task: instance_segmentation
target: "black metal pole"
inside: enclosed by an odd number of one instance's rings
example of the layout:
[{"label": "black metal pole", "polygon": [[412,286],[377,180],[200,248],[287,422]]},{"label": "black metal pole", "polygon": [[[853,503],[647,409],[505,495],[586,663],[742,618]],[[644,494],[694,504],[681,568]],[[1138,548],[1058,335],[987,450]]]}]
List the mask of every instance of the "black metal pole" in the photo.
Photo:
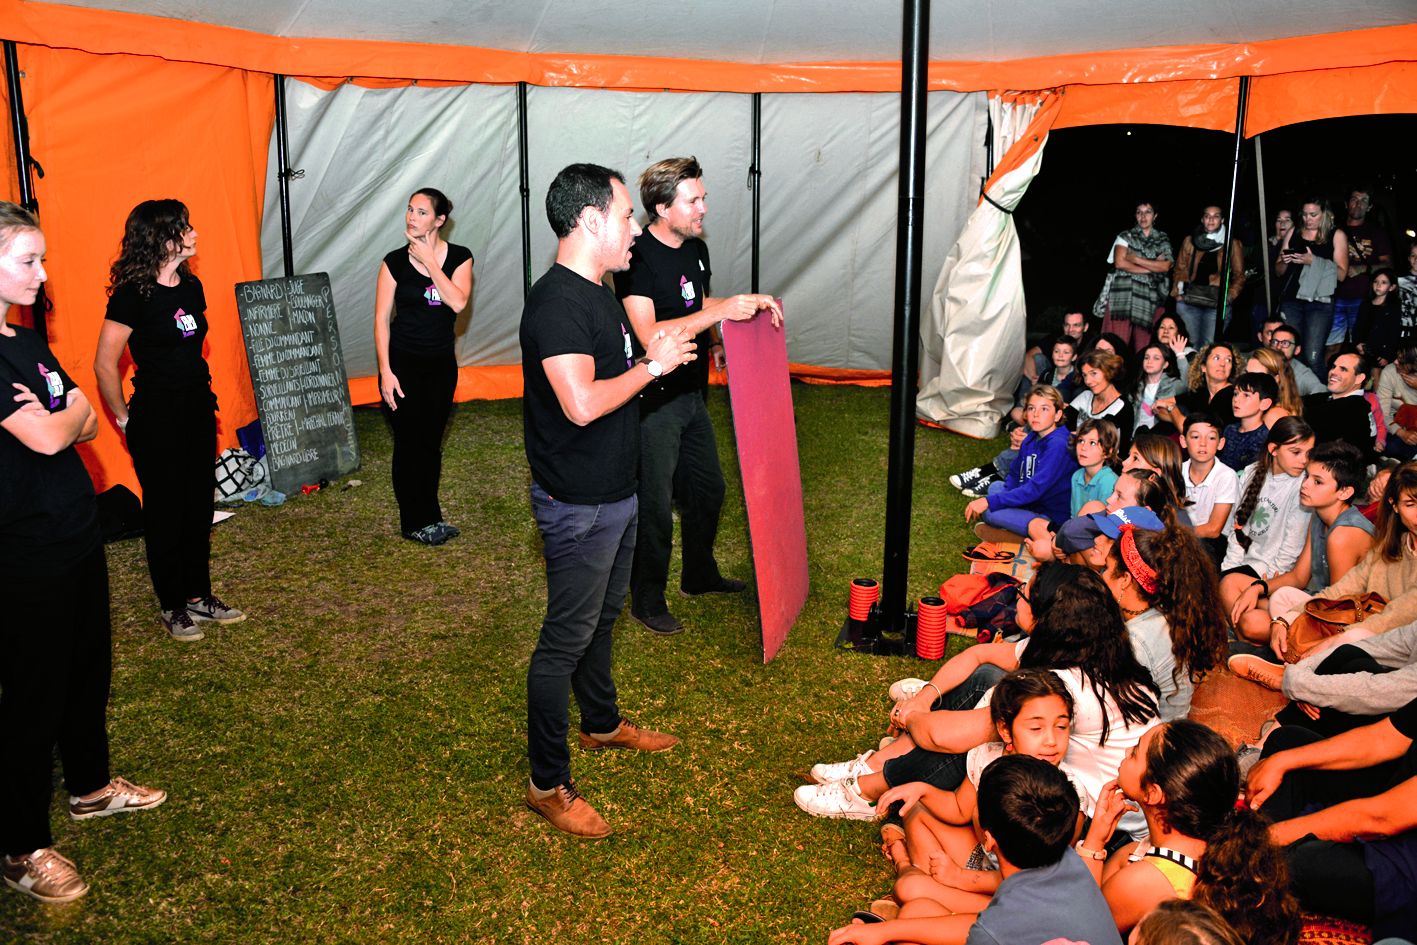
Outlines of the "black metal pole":
[{"label": "black metal pole", "polygon": [[[29,151],[29,139],[27,121],[24,111],[16,42],[5,39],[3,43],[3,54],[9,106],[9,118],[13,136],[21,206],[38,217],[38,203],[34,190],[31,174],[33,161]],[[47,337],[46,325],[47,299],[43,283],[37,291],[35,302],[30,306],[33,329],[43,337]]]},{"label": "black metal pole", "polygon": [[530,209],[528,127],[528,84],[524,81],[517,84],[519,166],[520,184],[523,291],[524,301],[528,297],[531,284]]},{"label": "black metal pole", "polygon": [[752,101],[752,144],[751,163],[749,173],[749,184],[752,194],[751,251],[751,293],[759,293],[760,260],[760,223],[761,201],[761,136],[762,128],[761,93],[753,93],[751,97]]},{"label": "black metal pole", "polygon": [[1242,164],[1245,120],[1250,80],[1248,76],[1240,76],[1239,83],[1232,176],[1226,220],[1226,236],[1220,263],[1221,276],[1219,293],[1216,303],[1214,337],[1219,340],[1223,330],[1222,313],[1226,307],[1231,279],[1231,245],[1236,229],[1235,215]]},{"label": "black metal pole", "polygon": [[288,278],[295,274],[290,216],[290,204],[289,183],[291,176],[285,91],[286,76],[277,73],[274,77],[278,172],[277,176],[280,207],[284,274]]},{"label": "black metal pole", "polygon": [[920,286],[922,268],[928,40],[930,0],[904,0],[900,156],[891,401],[883,578],[881,606],[888,628],[897,633],[905,630],[915,431],[915,408],[918,389]]}]

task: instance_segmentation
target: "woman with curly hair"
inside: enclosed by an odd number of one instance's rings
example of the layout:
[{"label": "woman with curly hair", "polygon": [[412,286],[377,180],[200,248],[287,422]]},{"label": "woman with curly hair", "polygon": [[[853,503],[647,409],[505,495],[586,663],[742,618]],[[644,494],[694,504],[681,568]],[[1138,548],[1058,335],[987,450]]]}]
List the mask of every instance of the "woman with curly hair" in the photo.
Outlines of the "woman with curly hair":
[{"label": "woman with curly hair", "polygon": [[1184,717],[1190,712],[1194,684],[1223,661],[1227,650],[1225,613],[1220,606],[1215,571],[1209,557],[1189,528],[1171,525],[1164,531],[1145,531],[1124,524],[1101,572],[1126,621],[1128,637],[1139,661],[1147,668],[1160,693],[1159,710],[1163,721]]},{"label": "woman with curly hair", "polygon": [[[160,622],[174,640],[202,640],[202,622],[229,624],[245,620],[245,614],[214,595],[210,575],[210,536],[213,500],[217,402],[202,347],[208,328],[202,284],[189,268],[199,236],[190,223],[188,209],[177,199],[165,199],[140,202],[127,217],[119,255],[110,270],[109,300],[93,364],[99,390],[129,448],[143,494],[143,521],[148,567],[160,608]],[[120,361],[126,348],[135,366],[132,399],[124,397]]]},{"label": "woman with curly hair", "polygon": [[[1116,779],[1102,789],[1091,825],[1077,849],[1098,880],[1120,930],[1129,931],[1159,904],[1173,899],[1193,900],[1210,907],[1236,929],[1241,940],[1254,945],[1294,945],[1301,926],[1298,905],[1289,888],[1289,875],[1283,852],[1268,839],[1266,821],[1246,807],[1238,807],[1239,773],[1235,753],[1225,739],[1202,724],[1180,718],[1148,730],[1122,762]],[[1105,849],[1121,816],[1132,805],[1141,807],[1149,830],[1146,838],[1109,856]]]}]

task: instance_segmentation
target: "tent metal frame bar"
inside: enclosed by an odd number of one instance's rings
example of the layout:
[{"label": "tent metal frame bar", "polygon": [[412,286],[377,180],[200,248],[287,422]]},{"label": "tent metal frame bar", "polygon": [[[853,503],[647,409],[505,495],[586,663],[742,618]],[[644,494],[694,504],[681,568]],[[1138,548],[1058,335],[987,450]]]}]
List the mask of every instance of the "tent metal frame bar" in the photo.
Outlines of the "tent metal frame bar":
[{"label": "tent metal frame bar", "polygon": [[751,161],[748,174],[748,186],[751,192],[751,284],[750,291],[755,294],[760,291],[760,247],[761,189],[762,173],[761,164],[762,114],[762,93],[756,92],[751,95],[752,132],[751,139]]},{"label": "tent metal frame bar", "polygon": [[280,210],[284,277],[289,278],[295,274],[291,220],[289,183],[292,178],[303,177],[303,171],[297,174],[290,170],[288,126],[285,89],[287,76],[274,74],[275,118],[277,145],[277,176]]},{"label": "tent metal frame bar", "polygon": [[928,47],[930,0],[904,0],[900,149],[892,369],[883,576],[881,606],[884,628],[903,635],[907,622],[906,608],[916,420],[915,409],[919,383],[919,323],[922,279]]},{"label": "tent metal frame bar", "polygon": [[1272,285],[1273,275],[1269,262],[1268,243],[1270,236],[1265,191],[1261,135],[1256,135],[1254,139],[1257,185],[1257,192],[1260,220],[1260,229],[1261,239],[1260,246],[1263,271],[1267,318],[1271,316],[1275,310]]},{"label": "tent metal frame bar", "polygon": [[528,83],[520,80],[517,84],[519,181],[519,189],[521,216],[521,238],[523,294],[524,302],[529,295],[531,284],[531,256],[529,162],[528,103]]},{"label": "tent metal frame bar", "polygon": [[[16,41],[3,40],[3,56],[9,106],[9,117],[13,137],[21,206],[38,219],[38,203],[33,186],[32,171],[37,170],[40,177],[44,176],[42,167],[33,159],[29,149],[29,136],[27,120],[24,112],[22,88],[20,82],[22,74],[19,67]],[[35,301],[30,307],[32,324],[36,332],[47,339],[46,316],[48,305],[45,287],[42,283],[38,288]]]},{"label": "tent metal frame bar", "polygon": [[[1249,76],[1240,76],[1239,83],[1234,142],[1234,148],[1225,237],[1220,264],[1220,288],[1214,313],[1215,327],[1213,336],[1219,341],[1225,326],[1223,313],[1228,305],[1228,297],[1231,280],[1231,245],[1235,235],[1235,214],[1243,160],[1244,132],[1250,81]],[[1234,308],[1230,305],[1232,318],[1237,317]]]}]

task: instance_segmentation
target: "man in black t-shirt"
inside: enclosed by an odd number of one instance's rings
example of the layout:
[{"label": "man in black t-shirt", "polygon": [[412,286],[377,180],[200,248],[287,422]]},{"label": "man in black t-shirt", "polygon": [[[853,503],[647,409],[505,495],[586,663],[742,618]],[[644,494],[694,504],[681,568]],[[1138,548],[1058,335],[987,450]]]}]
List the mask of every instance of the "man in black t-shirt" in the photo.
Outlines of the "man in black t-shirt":
[{"label": "man in black t-shirt", "polygon": [[[698,363],[649,387],[641,399],[640,452],[640,523],[631,581],[631,616],[655,633],[668,636],[682,631],[684,625],[669,612],[665,596],[673,534],[672,508],[679,509],[683,565],[680,591],[687,596],[743,591],[745,582],[721,576],[713,552],[725,487],[717,453],[714,430],[705,406],[709,361],[702,357]],[[648,227],[632,249],[629,269],[615,283],[638,343],[645,345],[656,332],[672,328],[695,336],[700,350],[722,356],[714,326],[725,319],[746,320],[767,308],[775,326],[781,324],[781,310],[772,296],[755,294],[710,298],[711,267],[702,234],[706,192],[699,163],[692,157],[663,160],[645,169],[639,180],[642,203],[649,216]]]},{"label": "man in black t-shirt", "polygon": [[547,577],[547,611],[528,671],[528,743],[531,773],[526,805],[565,833],[583,837],[607,837],[612,829],[577,791],[571,777],[567,742],[570,692],[574,691],[581,715],[580,746],[587,751],[610,747],[663,752],[678,742],[675,737],[642,729],[620,716],[611,670],[613,626],[623,605],[635,543],[637,506],[638,411],[634,399],[649,382],[696,358],[691,335],[679,329],[658,330],[646,345],[645,357],[636,360],[624,311],[601,281],[605,273],[627,267],[630,247],[639,231],[629,193],[617,171],[579,163],[562,169],[547,192],[547,217],[559,240],[556,263],[530,290],[521,321],[525,448],[532,474],[531,503],[542,538]]},{"label": "man in black t-shirt", "polygon": [[1358,448],[1369,462],[1376,456],[1376,422],[1364,391],[1369,369],[1364,357],[1356,353],[1344,353],[1334,357],[1330,365],[1326,393],[1303,397],[1304,419],[1314,431],[1316,443],[1345,441]]}]

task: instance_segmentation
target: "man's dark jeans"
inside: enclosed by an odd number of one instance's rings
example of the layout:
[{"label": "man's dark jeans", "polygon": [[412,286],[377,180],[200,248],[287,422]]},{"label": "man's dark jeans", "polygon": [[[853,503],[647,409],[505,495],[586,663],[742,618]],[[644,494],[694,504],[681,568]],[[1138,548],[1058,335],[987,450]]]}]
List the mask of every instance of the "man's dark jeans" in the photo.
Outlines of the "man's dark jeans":
[{"label": "man's dark jeans", "polygon": [[618,727],[620,716],[611,672],[613,629],[626,595],[636,540],[637,497],[599,505],[581,505],[559,502],[533,481],[530,492],[534,516],[542,537],[547,576],[547,611],[528,670],[528,738],[532,782],[543,791],[570,780],[570,761],[567,743],[570,693],[574,692],[581,713],[581,730],[588,733],[610,733]]},{"label": "man's dark jeans", "polygon": [[697,390],[680,394],[641,416],[640,501],[639,530],[632,575],[632,609],[639,616],[654,616],[668,611],[665,595],[673,540],[673,507],[679,508],[683,566],[680,586],[691,592],[712,589],[722,580],[713,552],[725,490],[713,427],[702,396]]}]

